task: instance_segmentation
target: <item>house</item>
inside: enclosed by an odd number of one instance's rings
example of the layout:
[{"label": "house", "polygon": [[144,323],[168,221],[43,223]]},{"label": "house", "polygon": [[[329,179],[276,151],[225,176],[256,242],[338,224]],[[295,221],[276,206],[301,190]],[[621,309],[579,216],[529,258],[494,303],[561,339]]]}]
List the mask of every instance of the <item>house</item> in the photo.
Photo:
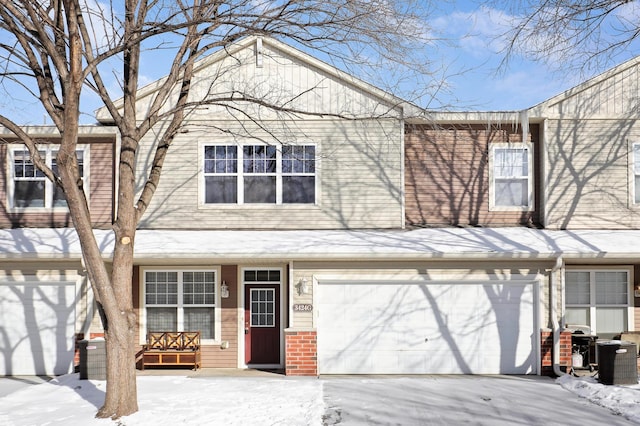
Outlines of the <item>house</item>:
[{"label": "house", "polygon": [[[199,96],[212,101],[191,113],[169,152],[157,192],[137,231],[134,279],[134,303],[139,319],[138,341],[142,346],[148,331],[201,330],[203,367],[280,368],[290,375],[358,373],[377,374],[546,374],[570,364],[570,333],[561,331],[566,324],[589,324],[602,338],[636,327],[634,290],[638,231],[634,230],[634,110],[576,110],[577,97],[600,99],[621,96],[632,104],[634,61],[524,112],[435,113],[423,111],[279,41],[251,36],[199,62],[193,84]],[[0,263],[0,313],[10,307],[28,327],[21,332],[9,331],[0,347],[5,374],[62,373],[72,368],[71,345],[75,334],[96,335],[102,332],[83,274],[78,240],[64,223],[20,223],[23,228],[0,230],[0,251],[7,255]],[[28,304],[15,295],[16,281],[35,285],[28,296],[42,306],[65,305],[65,313],[52,313],[50,324],[23,308]],[[114,239],[107,226],[96,224],[96,235],[108,260]],[[146,169],[156,133],[152,132],[141,142],[138,171]],[[98,124],[86,132],[107,135],[113,127],[105,111],[97,111]],[[68,283],[68,292],[57,292],[57,299],[40,294],[44,283]],[[159,82],[141,89],[138,108],[146,109]],[[600,204],[626,197],[627,205],[619,202],[608,216]],[[37,347],[64,347],[64,351],[35,355]],[[279,107],[274,111],[250,101],[260,97]],[[17,354],[29,359],[27,367],[18,367]],[[105,138],[117,152],[117,135]],[[0,316],[0,330],[12,321]],[[576,175],[585,185],[575,187]],[[616,81],[626,75],[630,83]]]},{"label": "house", "polygon": [[[62,374],[72,370],[76,334],[88,328],[93,306],[88,283],[78,253],[72,254],[65,245],[67,236],[74,234],[66,203],[60,191],[39,172],[35,169],[24,146],[6,130],[1,133],[0,155],[2,162],[0,177],[0,226],[3,230],[0,269],[0,374]],[[114,163],[116,132],[107,126],[81,126],[77,154],[86,195],[91,209],[93,226],[97,229],[109,229],[113,221],[114,207]],[[55,169],[55,156],[59,142],[59,136],[52,127],[25,127],[26,132],[39,140],[41,153],[47,164]],[[51,229],[59,238],[50,249],[56,252],[50,256],[37,254],[44,243],[37,231],[45,232]]]}]

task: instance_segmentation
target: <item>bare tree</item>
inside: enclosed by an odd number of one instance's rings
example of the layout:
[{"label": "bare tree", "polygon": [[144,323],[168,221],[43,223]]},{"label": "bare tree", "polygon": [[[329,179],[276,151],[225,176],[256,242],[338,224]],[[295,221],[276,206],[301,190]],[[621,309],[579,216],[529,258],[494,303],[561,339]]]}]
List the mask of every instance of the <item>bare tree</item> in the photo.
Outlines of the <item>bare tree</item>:
[{"label": "bare tree", "polygon": [[521,0],[506,2],[488,0],[487,5],[494,4],[510,13],[510,21],[500,23],[509,29],[503,36],[506,42],[505,52],[507,61],[515,55],[521,55],[547,64],[556,69],[562,67],[565,71],[570,68],[591,74],[621,60],[616,55],[627,54],[635,48],[640,30],[640,4],[630,0],[607,0],[593,1],[571,0]]},{"label": "bare tree", "polygon": [[[120,2],[95,2],[91,0],[4,0],[0,6],[0,56],[2,84],[6,87],[18,87],[38,99],[60,134],[60,147],[57,155],[58,175],[39,155],[37,142],[16,123],[0,114],[0,124],[16,135],[27,147],[34,164],[65,193],[71,218],[80,240],[90,282],[107,318],[107,388],[105,401],[96,416],[117,418],[137,411],[134,353],[137,322],[132,300],[132,278],[136,227],[144,214],[159,182],[165,156],[186,115],[203,102],[230,103],[236,100],[208,94],[206,99],[195,99],[190,88],[195,63],[209,52],[223,49],[244,36],[259,34],[287,40],[300,48],[309,48],[366,78],[385,70],[392,72],[394,84],[400,84],[402,76],[410,76],[415,94],[404,96],[419,98],[429,83],[428,45],[434,41],[426,20],[429,14],[428,3],[423,0],[127,0]],[[83,95],[88,92],[96,94],[108,112],[121,137],[121,148],[116,166],[118,175],[117,210],[113,227],[115,239],[111,273],[107,268],[93,234],[89,211],[75,154]],[[137,115],[141,58],[160,49],[171,51],[165,78],[161,80],[144,116]],[[140,140],[161,122],[166,124],[156,138],[154,156],[142,179],[143,189],[136,191],[136,160]],[[258,104],[262,107],[281,108],[264,100],[245,97],[244,102]],[[119,92],[112,94],[109,90],[111,73],[118,75]]]}]

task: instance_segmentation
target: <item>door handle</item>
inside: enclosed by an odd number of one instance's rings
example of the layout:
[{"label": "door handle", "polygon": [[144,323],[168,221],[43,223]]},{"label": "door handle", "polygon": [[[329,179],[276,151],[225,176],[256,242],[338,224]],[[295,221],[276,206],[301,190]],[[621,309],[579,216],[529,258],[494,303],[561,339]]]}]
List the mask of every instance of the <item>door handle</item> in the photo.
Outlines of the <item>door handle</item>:
[{"label": "door handle", "polygon": [[249,328],[245,328],[245,335],[249,334]]}]

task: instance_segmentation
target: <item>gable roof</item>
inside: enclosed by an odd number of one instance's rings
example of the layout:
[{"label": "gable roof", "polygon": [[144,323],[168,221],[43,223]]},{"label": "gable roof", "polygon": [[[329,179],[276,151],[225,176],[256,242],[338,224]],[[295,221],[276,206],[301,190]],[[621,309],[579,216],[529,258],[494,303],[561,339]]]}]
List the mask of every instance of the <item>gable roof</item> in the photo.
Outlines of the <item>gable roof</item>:
[{"label": "gable roof", "polygon": [[[197,61],[194,67],[194,74],[236,54],[242,50],[256,46],[256,55],[260,54],[260,48],[269,47],[279,51],[301,62],[306,64],[312,68],[376,99],[380,102],[388,105],[393,109],[401,110],[403,116],[417,116],[423,114],[423,109],[362,80],[287,44],[270,37],[256,36],[250,36],[239,40]],[[138,101],[154,94],[166,80],[166,76],[139,89],[138,94]],[[110,125],[113,121],[105,106],[95,111],[96,118],[101,123]],[[114,102],[118,108],[122,107],[123,99],[121,98]]]},{"label": "gable roof", "polygon": [[530,117],[542,117],[553,115],[573,114],[579,107],[581,115],[604,115],[613,113],[602,109],[610,99],[615,98],[612,103],[626,110],[619,110],[614,113],[618,118],[626,113],[636,116],[639,110],[623,100],[638,102],[638,96],[639,86],[638,79],[640,64],[640,56],[636,56],[600,74],[528,109]]}]

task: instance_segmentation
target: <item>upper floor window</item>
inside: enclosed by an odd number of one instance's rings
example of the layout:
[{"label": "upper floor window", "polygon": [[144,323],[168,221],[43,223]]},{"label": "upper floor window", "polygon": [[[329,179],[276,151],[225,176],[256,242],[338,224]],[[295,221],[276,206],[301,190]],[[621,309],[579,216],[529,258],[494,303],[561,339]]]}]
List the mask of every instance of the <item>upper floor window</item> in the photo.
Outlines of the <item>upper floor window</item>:
[{"label": "upper floor window", "polygon": [[611,338],[622,331],[627,330],[630,293],[629,272],[622,270],[572,270],[565,273],[566,303],[566,323],[570,325],[589,325],[592,332],[602,338]]},{"label": "upper floor window", "polygon": [[[10,155],[9,160],[11,164],[10,170],[9,201],[11,207],[19,209],[28,208],[66,208],[67,206],[63,191],[47,178],[33,163],[26,147],[22,146],[17,148],[10,149]],[[58,146],[49,146],[39,150],[39,154],[57,176],[58,172],[56,157],[58,150]],[[76,152],[80,175],[84,180],[85,172],[85,150],[82,146]]]},{"label": "upper floor window", "polygon": [[517,146],[497,145],[492,147],[490,160],[491,188],[490,207],[497,210],[504,209],[530,210],[533,206],[532,162],[531,148],[526,146]]},{"label": "upper floor window", "polygon": [[280,149],[270,145],[205,145],[204,150],[203,163],[204,177],[204,204],[313,204],[316,200],[315,192],[316,180],[316,154],[314,145],[302,145],[298,146],[286,145]]},{"label": "upper floor window", "polygon": [[640,143],[633,143],[633,163],[634,185],[634,204],[640,204]]}]

